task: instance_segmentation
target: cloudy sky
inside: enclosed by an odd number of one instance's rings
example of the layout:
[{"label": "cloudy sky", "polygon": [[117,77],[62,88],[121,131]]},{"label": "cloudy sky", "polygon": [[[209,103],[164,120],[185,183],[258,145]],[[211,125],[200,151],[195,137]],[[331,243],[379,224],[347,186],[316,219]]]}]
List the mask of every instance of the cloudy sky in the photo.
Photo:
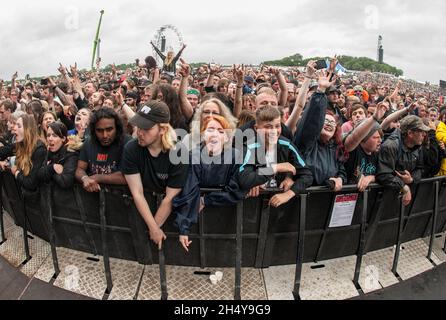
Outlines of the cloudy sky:
[{"label": "cloudy sky", "polygon": [[[439,0],[409,1],[398,0],[390,1],[379,0],[362,2],[353,0],[343,1],[301,0],[296,1],[272,0],[242,1],[237,0],[215,1],[191,0],[145,1],[141,0],[119,1],[68,0],[64,1],[45,0],[35,1],[26,0],[3,2],[0,14],[0,78],[7,79],[17,70],[21,79],[27,73],[36,76],[57,73],[58,63],[69,64],[77,61],[80,68],[88,68],[91,62],[92,47],[101,8],[105,10],[101,32],[101,55],[103,63],[127,63],[152,54],[149,44],[160,27],[167,24],[176,25],[188,46],[184,53],[185,60],[193,62],[211,61],[224,64],[239,63],[257,63],[300,53],[304,56],[344,54],[355,56],[365,56],[376,59],[377,35],[382,34],[385,52],[384,61],[404,70],[407,77],[437,83],[439,79],[446,79],[446,2]],[[167,36],[171,40],[175,34],[169,32]]]}]

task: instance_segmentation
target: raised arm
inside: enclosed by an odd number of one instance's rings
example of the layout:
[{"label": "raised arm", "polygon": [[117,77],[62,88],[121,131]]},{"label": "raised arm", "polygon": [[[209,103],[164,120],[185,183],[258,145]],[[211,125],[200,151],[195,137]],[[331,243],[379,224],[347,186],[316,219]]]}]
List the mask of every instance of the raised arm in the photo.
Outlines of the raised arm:
[{"label": "raised arm", "polygon": [[399,80],[396,86],[394,91],[393,92],[389,97],[389,98],[392,102],[395,101],[396,96],[397,96],[399,91],[401,87],[402,82],[403,81]]},{"label": "raised arm", "polygon": [[[75,99],[79,98],[80,100],[84,100],[85,96],[83,92],[81,83],[77,70],[77,64],[76,62],[74,67],[71,67],[71,72],[73,77],[72,86],[73,84],[73,89],[74,91],[73,96]],[[78,108],[80,109],[79,105]],[[77,98],[76,96],[77,94]]]},{"label": "raised arm", "polygon": [[0,79],[0,98],[3,98],[4,96],[4,80],[2,79]]},{"label": "raised arm", "polygon": [[242,110],[243,104],[242,98],[243,92],[244,79],[245,69],[244,65],[239,66],[234,65],[233,71],[234,75],[234,76],[237,80],[237,85],[234,103],[234,107],[233,114],[236,118],[238,118]]},{"label": "raised arm", "polygon": [[366,120],[353,130],[353,132],[346,138],[345,143],[346,152],[350,152],[356,149],[363,140],[370,132],[374,128],[375,124],[379,122],[383,117],[386,111],[386,107],[382,104],[379,104],[377,107],[373,116],[366,119]]},{"label": "raised arm", "polygon": [[16,90],[16,80],[18,76],[18,72],[16,71],[12,77],[11,84],[11,93],[14,90]]},{"label": "raised arm", "polygon": [[120,105],[121,107],[121,108],[124,113],[129,120],[135,115],[135,113],[124,101],[124,99],[121,93],[122,92],[117,91],[116,94],[114,94],[115,99],[119,107]]},{"label": "raised arm", "polygon": [[293,135],[294,135],[297,129],[297,123],[305,105],[307,99],[308,91],[309,87],[311,83],[311,79],[314,75],[316,70],[315,67],[315,61],[309,61],[306,70],[305,79],[299,91],[299,93],[296,99],[296,102],[292,112],[285,125],[291,130]]},{"label": "raised arm", "polygon": [[160,57],[163,61],[167,58],[166,57],[155,45],[152,41],[150,43],[155,50],[156,52]]},{"label": "raised arm", "polygon": [[181,56],[184,50],[187,46],[186,44],[183,44],[182,48],[180,50],[174,58],[174,59],[172,60],[176,62]]},{"label": "raised arm", "polygon": [[280,69],[276,68],[271,68],[270,66],[269,71],[275,75],[279,84],[280,91],[279,100],[279,105],[282,106],[286,106],[287,101],[288,97],[288,91],[286,82],[285,78],[281,72]]},{"label": "raised arm", "polygon": [[210,69],[209,75],[207,79],[207,82],[205,88],[210,88],[212,89],[206,92],[213,91],[211,92],[215,91],[213,81],[215,73],[216,74],[221,71],[221,67],[217,65],[213,66],[211,66]]},{"label": "raised arm", "polygon": [[384,130],[388,129],[391,123],[405,116],[411,112],[414,109],[415,105],[416,104],[411,104],[410,106],[397,111],[391,114],[384,119],[381,125],[381,128]]},{"label": "raised arm", "polygon": [[333,82],[329,82],[329,74],[321,72],[319,75],[318,80],[319,86],[316,93],[314,93],[307,109],[305,110],[301,120],[298,124],[294,142],[301,152],[305,154],[306,150],[314,145],[319,137],[325,121],[325,115],[328,105],[328,101],[325,92],[327,88],[331,86]]},{"label": "raised arm", "polygon": [[112,72],[112,79],[113,81],[117,81],[118,79],[117,73],[117,69],[115,64],[114,62],[111,66]]},{"label": "raised arm", "polygon": [[181,63],[181,65],[179,71],[180,75],[182,76],[180,84],[179,94],[181,111],[186,120],[188,121],[192,118],[193,114],[193,108],[187,98],[188,80],[190,73],[190,66],[182,59],[180,59]]},{"label": "raised arm", "polygon": [[[64,92],[59,88],[51,77],[49,77],[48,80],[49,85],[54,89],[54,92],[59,98],[65,107],[66,106],[71,106],[72,104],[68,99]],[[63,110],[60,106],[56,106],[56,109],[58,113],[61,112],[63,112]]]},{"label": "raised arm", "polygon": [[67,83],[69,87],[69,91],[72,91],[73,89],[72,84],[72,80],[69,75],[68,76],[67,69],[60,63],[59,62],[59,66],[58,70],[61,74],[64,79]]}]

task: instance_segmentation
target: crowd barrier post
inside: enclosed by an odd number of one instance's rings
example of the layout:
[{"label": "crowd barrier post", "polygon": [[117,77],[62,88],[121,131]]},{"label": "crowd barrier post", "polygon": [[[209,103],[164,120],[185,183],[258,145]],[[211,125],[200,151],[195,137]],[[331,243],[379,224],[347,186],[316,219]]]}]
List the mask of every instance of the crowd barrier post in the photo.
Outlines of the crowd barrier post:
[{"label": "crowd barrier post", "polygon": [[237,205],[237,211],[236,209],[237,214],[236,237],[236,255],[235,278],[235,287],[234,300],[241,300],[241,277],[242,255],[242,245],[243,223],[243,201],[240,201]]},{"label": "crowd barrier post", "polygon": [[260,268],[264,267],[263,262],[264,264],[264,256],[267,239],[268,228],[269,224],[270,216],[270,206],[264,206],[263,204],[264,200],[264,196],[262,194],[259,202],[261,206],[261,211],[260,224],[259,233],[255,263],[255,268]]},{"label": "crowd barrier post", "polygon": [[308,194],[306,193],[299,194],[300,200],[299,232],[298,239],[297,252],[297,256],[295,274],[294,286],[293,291],[293,295],[295,300],[300,300],[300,290],[302,270],[304,253],[305,226],[306,221],[307,207],[307,202]]},{"label": "crowd barrier post", "polygon": [[[326,234],[329,227],[332,216],[334,204],[334,199],[332,199],[332,202],[329,210],[330,210],[325,224],[324,231],[320,240],[316,255],[314,259],[314,263],[318,263],[320,255],[322,251],[322,249],[325,243]],[[334,197],[336,194],[334,191],[333,193]]]},{"label": "crowd barrier post", "polygon": [[[446,179],[442,179],[442,185],[441,183],[442,188],[446,188]],[[443,248],[442,248],[445,253],[446,253],[446,239],[445,237],[445,241],[443,245]],[[446,227],[446,221],[445,221],[441,230],[443,232],[445,231]]]},{"label": "crowd barrier post", "polygon": [[401,243],[403,230],[404,210],[404,206],[402,202],[402,198],[401,193],[398,198],[398,199],[400,203],[400,212],[398,224],[398,228],[397,239],[394,257],[393,261],[393,265],[391,270],[393,274],[397,277],[398,277],[397,269],[399,258],[400,251],[401,247]]},{"label": "crowd barrier post", "polygon": [[365,244],[365,239],[367,219],[368,205],[368,200],[369,190],[367,187],[362,194],[363,200],[362,212],[361,216],[360,239],[355,268],[353,282],[356,288],[360,288],[359,281],[360,272],[362,263],[362,259],[364,254]]},{"label": "crowd barrier post", "polygon": [[365,244],[364,253],[365,255],[368,251],[369,252],[373,237],[374,237],[376,230],[382,217],[384,213],[384,210],[379,210],[384,198],[384,189],[382,189],[378,191],[378,193],[377,197],[373,205],[371,213],[372,212],[376,212],[376,214],[372,215],[369,222],[367,226],[365,237]]},{"label": "crowd barrier post", "polygon": [[4,227],[3,207],[3,173],[0,173],[0,228],[1,236],[0,245],[3,244],[6,240],[5,232]]},{"label": "crowd barrier post", "polygon": [[203,214],[199,214],[198,224],[199,232],[199,244],[200,264],[200,268],[205,268],[206,264],[205,244],[204,233],[204,216]]},{"label": "crowd barrier post", "polygon": [[90,229],[87,225],[87,218],[80,191],[81,186],[76,184],[74,188],[75,200],[77,205],[79,209],[79,213],[82,221],[83,226],[88,238],[88,240],[93,251],[93,254],[97,257],[98,253],[94,239]]},{"label": "crowd barrier post", "polygon": [[23,232],[24,246],[25,254],[26,258],[24,262],[25,263],[31,260],[32,256],[31,258],[29,247],[28,236],[28,219],[26,205],[26,195],[25,193],[22,189],[19,193],[21,197],[21,203],[23,207],[24,217],[24,222],[22,228]]},{"label": "crowd barrier post", "polygon": [[437,179],[434,184],[435,186],[434,211],[432,217],[432,226],[429,244],[429,248],[427,258],[429,260],[432,262],[431,256],[432,256],[433,243],[434,241],[436,228],[438,212],[439,192],[440,187],[440,183]]},{"label": "crowd barrier post", "polygon": [[[161,296],[161,300],[167,300],[168,298],[167,278],[166,273],[166,265],[165,260],[164,247],[162,243],[160,248],[159,246],[158,252],[159,258],[159,270],[160,276]],[[157,205],[157,210],[160,206],[162,201],[162,195],[158,194],[156,195]],[[150,251],[150,246],[149,249]]]},{"label": "crowd barrier post", "polygon": [[110,294],[113,287],[113,283],[112,279],[109,254],[107,240],[107,232],[106,227],[107,225],[105,213],[106,208],[105,191],[104,187],[102,185],[99,194],[99,210],[101,230],[101,238],[103,258],[105,273],[107,286],[106,293]]},{"label": "crowd barrier post", "polygon": [[60,271],[57,254],[56,245],[56,235],[54,222],[53,217],[53,196],[52,198],[53,191],[53,187],[52,183],[51,183],[47,185],[45,197],[48,205],[49,221],[49,228],[50,244],[53,263],[53,265],[55,272],[54,277],[57,277],[59,275]]},{"label": "crowd barrier post", "polygon": [[416,185],[415,188],[411,189],[413,193],[412,194],[412,200],[407,207],[408,212],[407,217],[405,220],[403,215],[403,226],[401,236],[401,240],[402,240],[405,233],[411,217],[412,216],[415,200],[418,194],[419,186],[420,185]]}]

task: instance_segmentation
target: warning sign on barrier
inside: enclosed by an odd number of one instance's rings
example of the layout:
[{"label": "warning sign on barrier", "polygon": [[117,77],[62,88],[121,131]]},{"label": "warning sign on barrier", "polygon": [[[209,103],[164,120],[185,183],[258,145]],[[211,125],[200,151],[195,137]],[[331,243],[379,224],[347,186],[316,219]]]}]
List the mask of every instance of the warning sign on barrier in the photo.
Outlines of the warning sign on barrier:
[{"label": "warning sign on barrier", "polygon": [[336,196],[335,201],[332,212],[329,227],[331,228],[338,227],[342,227],[351,225],[353,216],[358,198],[358,194],[349,194],[347,195],[340,195]]}]

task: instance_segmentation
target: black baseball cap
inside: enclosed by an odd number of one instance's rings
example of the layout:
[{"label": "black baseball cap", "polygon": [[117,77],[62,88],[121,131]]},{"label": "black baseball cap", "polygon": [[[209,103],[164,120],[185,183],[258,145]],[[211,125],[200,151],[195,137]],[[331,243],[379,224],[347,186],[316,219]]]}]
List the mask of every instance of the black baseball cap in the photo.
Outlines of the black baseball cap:
[{"label": "black baseball cap", "polygon": [[151,129],[155,125],[161,123],[169,123],[170,119],[170,112],[168,106],[164,102],[158,101],[149,101],[141,107],[141,109],[131,118],[129,122],[133,125],[141,129],[146,130]]}]

